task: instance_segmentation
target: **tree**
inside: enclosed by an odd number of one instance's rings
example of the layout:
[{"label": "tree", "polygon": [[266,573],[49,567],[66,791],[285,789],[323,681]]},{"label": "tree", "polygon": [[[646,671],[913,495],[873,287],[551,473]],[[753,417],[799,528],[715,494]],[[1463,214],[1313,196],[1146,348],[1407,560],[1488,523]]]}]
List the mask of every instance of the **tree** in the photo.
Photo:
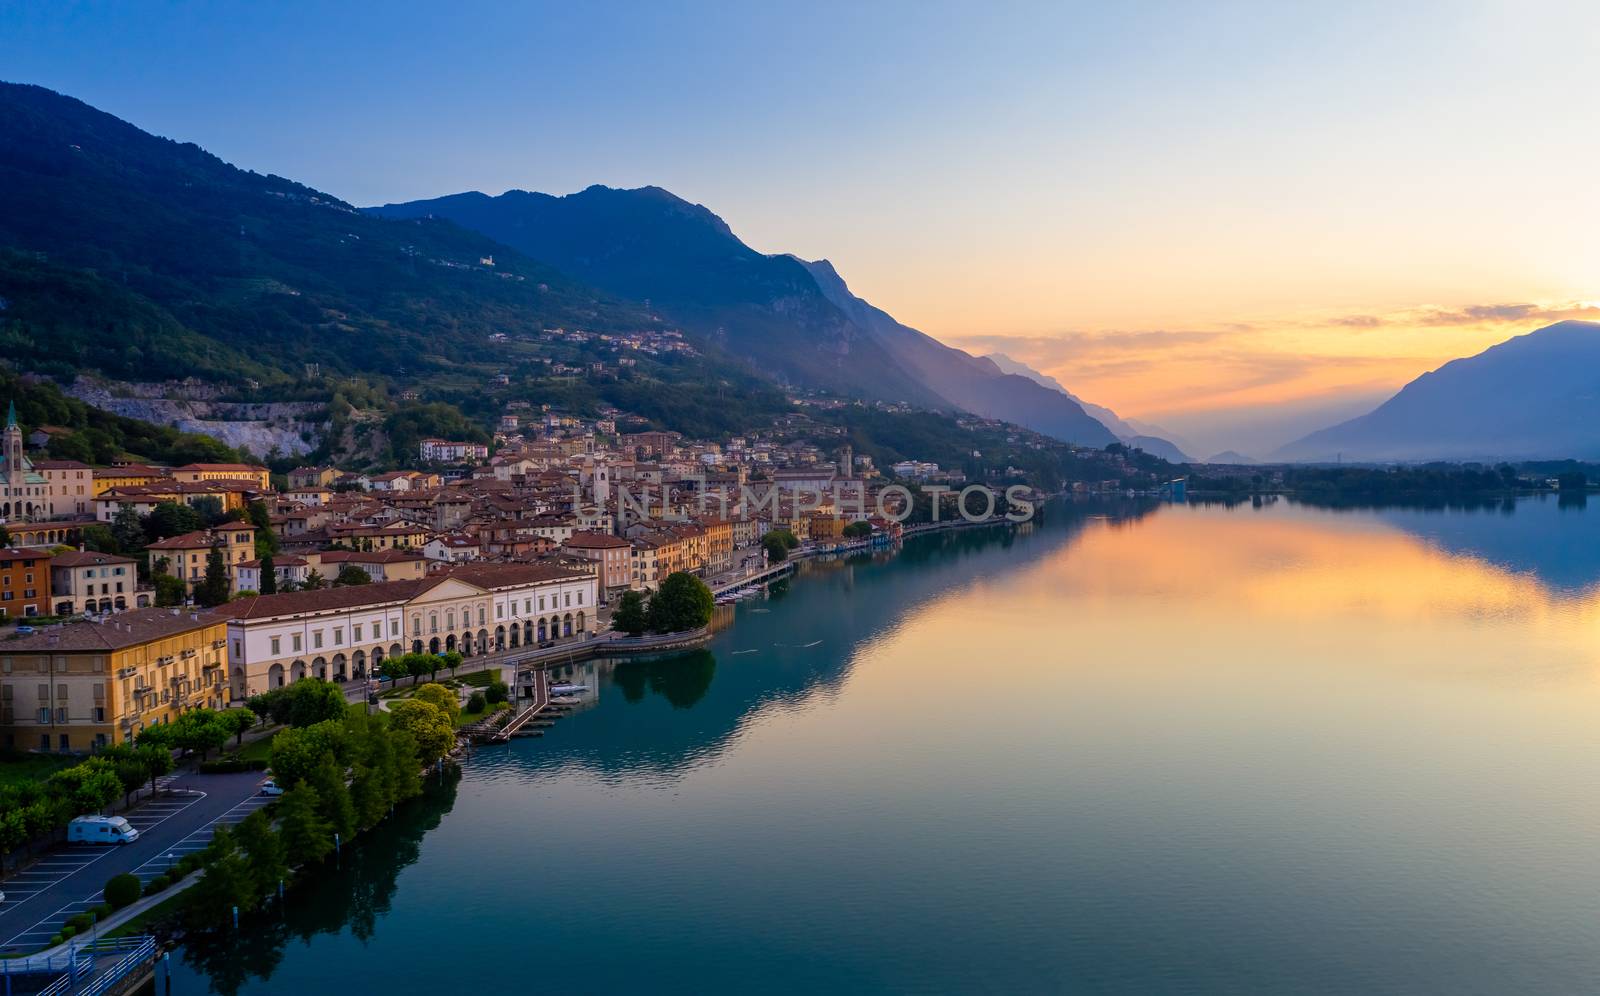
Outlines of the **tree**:
[{"label": "tree", "polygon": [[454,722],[459,715],[459,700],[455,692],[441,685],[433,683],[421,685],[413,694],[413,700],[429,702],[445,712]]},{"label": "tree", "polygon": [[310,569],[300,585],[301,590],[315,590],[322,589],[328,585],[324,576],[314,568]]},{"label": "tree", "polygon": [[173,770],[175,765],[170,748],[159,744],[147,744],[139,743],[136,748],[136,754],[149,779],[152,793],[156,790],[157,779]]},{"label": "tree", "polygon": [[220,714],[220,720],[225,729],[229,729],[235,736],[236,746],[242,745],[242,734],[253,728],[257,723],[257,716],[248,707],[227,710]]},{"label": "tree", "polygon": [[292,787],[313,776],[314,772],[326,762],[344,766],[350,758],[352,746],[351,736],[340,721],[328,721],[308,727],[284,730],[274,738],[271,753],[271,769],[278,782],[285,787]]},{"label": "tree", "polygon": [[464,660],[463,655],[458,651],[448,651],[440,655],[441,665],[449,668],[453,677],[456,670]]},{"label": "tree", "polygon": [[232,908],[249,909],[256,903],[259,893],[251,869],[235,844],[233,834],[226,826],[217,826],[206,850],[205,873],[190,890],[186,913],[196,926],[214,925],[230,918]]},{"label": "tree", "polygon": [[798,547],[799,543],[793,532],[787,529],[773,529],[764,534],[761,539],[761,543],[767,554],[769,562],[777,563],[785,559],[789,552]]},{"label": "tree", "polygon": [[419,653],[404,655],[407,660],[410,673],[413,679],[414,686],[422,674],[434,675],[438,668],[438,656],[433,654]]},{"label": "tree", "polygon": [[328,753],[311,774],[308,784],[316,790],[320,801],[320,814],[327,822],[331,830],[344,840],[349,840],[356,828],[356,814],[346,782],[344,768]]},{"label": "tree", "polygon": [[648,626],[644,596],[638,591],[630,590],[623,593],[612,617],[612,627],[631,636],[637,636],[645,632]]},{"label": "tree", "polygon": [[849,523],[843,528],[842,535],[847,538],[860,538],[868,536],[872,533],[872,527],[870,523],[864,520]]},{"label": "tree", "polygon": [[195,586],[194,593],[195,601],[202,606],[211,607],[226,603],[229,599],[231,584],[222,546],[215,543],[208,553],[204,580]]},{"label": "tree", "polygon": [[379,671],[382,676],[396,682],[401,678],[407,676],[411,673],[409,663],[406,659],[407,655],[385,658],[379,667]]},{"label": "tree", "polygon": [[143,524],[137,511],[132,505],[120,505],[112,521],[111,532],[120,553],[129,556],[135,556],[146,548],[146,536]]},{"label": "tree", "polygon": [[54,773],[49,780],[51,795],[62,801],[76,813],[95,812],[111,804],[124,794],[123,786],[112,763],[102,758],[91,758],[81,763]]},{"label": "tree", "polygon": [[169,730],[170,744],[186,750],[199,751],[203,760],[211,750],[225,746],[227,738],[233,734],[233,727],[216,711],[209,709],[197,709],[183,714],[170,724],[164,724]]},{"label": "tree", "polygon": [[259,568],[258,572],[260,576],[259,587],[260,593],[264,595],[276,594],[278,590],[278,582],[273,555],[269,552],[259,558]]},{"label": "tree", "polygon": [[265,811],[257,810],[240,822],[234,831],[235,840],[244,853],[250,877],[256,893],[261,896],[269,895],[288,873],[286,849],[283,840],[273,827],[271,818]]},{"label": "tree", "polygon": [[334,587],[364,585],[372,583],[372,579],[368,572],[356,565],[347,563],[341,567],[333,583]]},{"label": "tree", "polygon": [[4,526],[0,524],[0,548],[5,548],[11,546],[11,536]]},{"label": "tree", "polygon": [[207,528],[228,520],[229,516],[224,512],[222,501],[219,497],[211,495],[204,495],[194,499],[189,505],[200,521],[203,528]]},{"label": "tree", "polygon": [[343,719],[349,710],[344,694],[338,685],[320,678],[304,679],[288,687],[286,698],[289,704],[286,722],[293,727],[300,728],[321,724],[326,721]]},{"label": "tree", "polygon": [[191,506],[179,502],[166,501],[158,503],[142,523],[142,534],[153,540],[157,540],[182,535],[200,530],[204,525],[201,515]]},{"label": "tree", "polygon": [[180,579],[164,573],[156,573],[152,579],[155,589],[155,606],[179,606],[184,603],[187,593],[187,588],[184,582]]},{"label": "tree", "polygon": [[290,789],[280,798],[277,809],[279,828],[287,860],[292,864],[308,864],[321,861],[333,849],[332,830],[321,814],[321,801],[315,788],[306,783]]},{"label": "tree", "polygon": [[506,703],[509,699],[509,688],[505,682],[498,680],[494,680],[487,687],[485,693],[486,701],[490,704]]},{"label": "tree", "polygon": [[142,883],[135,874],[123,873],[114,876],[107,881],[103,889],[104,900],[115,910],[123,908],[138,900],[142,894]]},{"label": "tree", "polygon": [[680,571],[670,574],[650,600],[647,615],[650,628],[657,633],[679,632],[706,626],[710,621],[714,605],[714,599],[708,587],[697,577],[689,573]]},{"label": "tree", "polygon": [[279,552],[280,544],[271,522],[270,512],[263,500],[257,499],[250,502],[247,508],[247,517],[256,530],[255,537],[255,552],[257,559],[263,559]]},{"label": "tree", "polygon": [[390,711],[390,720],[395,729],[408,733],[415,741],[418,760],[425,764],[438,760],[455,745],[455,727],[448,715],[429,702],[408,699],[392,707]]}]

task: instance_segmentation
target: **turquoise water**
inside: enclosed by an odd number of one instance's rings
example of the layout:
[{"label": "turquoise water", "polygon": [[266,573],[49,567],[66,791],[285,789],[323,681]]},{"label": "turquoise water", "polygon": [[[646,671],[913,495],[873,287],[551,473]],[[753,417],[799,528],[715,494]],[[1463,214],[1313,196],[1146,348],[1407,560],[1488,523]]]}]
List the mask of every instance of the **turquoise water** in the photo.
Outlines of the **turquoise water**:
[{"label": "turquoise water", "polygon": [[544,738],[479,750],[461,774],[346,854],[343,867],[292,893],[287,910],[173,957],[174,993],[461,992],[495,985],[521,991],[711,991],[1504,993],[1593,991],[1600,968],[1600,513],[1528,500],[1507,511],[1323,511],[1291,505],[1065,507],[1024,532],[972,531],[916,539],[898,554],[810,564],[765,602],[740,604],[708,651],[662,661],[591,666],[574,675],[597,692]]}]

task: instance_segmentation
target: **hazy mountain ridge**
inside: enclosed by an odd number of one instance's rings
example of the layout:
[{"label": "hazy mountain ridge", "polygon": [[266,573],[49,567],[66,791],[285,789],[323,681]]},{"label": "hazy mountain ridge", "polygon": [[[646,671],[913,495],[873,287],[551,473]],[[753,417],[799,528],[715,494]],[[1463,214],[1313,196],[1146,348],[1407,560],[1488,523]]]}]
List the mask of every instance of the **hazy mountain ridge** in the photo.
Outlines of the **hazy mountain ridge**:
[{"label": "hazy mountain ridge", "polygon": [[1274,459],[1304,461],[1388,461],[1600,458],[1600,324],[1566,320],[1510,339],[1470,357],[1456,359],[1415,379],[1370,413],[1306,436],[1274,453]]},{"label": "hazy mountain ridge", "polygon": [[1171,438],[1160,427],[1121,418],[1109,408],[1086,401],[1074,394],[1062,385],[1056,379],[1002,353],[991,353],[984,357],[1002,371],[1025,377],[1046,388],[1067,396],[1103,425],[1125,444],[1138,447],[1176,463],[1193,462],[1193,458],[1185,453],[1179,441]]},{"label": "hazy mountain ridge", "polygon": [[1069,441],[1098,446],[1113,442],[1115,437],[1074,403],[1018,378],[1007,377],[991,363],[952,348],[906,326],[852,294],[830,264],[759,253],[742,243],[718,215],[653,186],[626,191],[596,186],[560,197],[514,190],[495,197],[475,192],[367,209],[388,218],[446,217],[610,292],[649,302],[654,309],[784,379],[861,396],[941,408],[958,408],[1022,425]]}]

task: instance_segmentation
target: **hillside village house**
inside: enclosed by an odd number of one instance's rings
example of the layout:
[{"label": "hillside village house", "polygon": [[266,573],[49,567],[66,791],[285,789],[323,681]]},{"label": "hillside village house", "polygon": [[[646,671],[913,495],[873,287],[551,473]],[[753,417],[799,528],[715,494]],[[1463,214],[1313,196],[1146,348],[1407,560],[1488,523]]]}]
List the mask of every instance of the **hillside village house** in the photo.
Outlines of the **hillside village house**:
[{"label": "hillside village house", "polygon": [[419,445],[419,457],[425,462],[444,462],[457,463],[486,460],[489,455],[489,449],[486,444],[429,438],[422,440]]},{"label": "hillside village house", "polygon": [[181,503],[193,506],[198,499],[215,498],[220,504],[223,512],[243,509],[260,490],[253,484],[235,480],[184,482],[168,479],[162,479],[149,484],[112,487],[102,491],[94,498],[95,518],[102,522],[110,523],[122,507],[131,506],[141,516],[147,515],[163,502]]},{"label": "hillside village house", "polygon": [[0,549],[0,621],[8,618],[49,615],[51,602],[50,557],[47,551],[26,549]]},{"label": "hillside village house", "polygon": [[131,558],[101,552],[78,550],[58,554],[50,560],[53,614],[58,616],[116,612],[151,606],[152,592],[138,590],[137,562]]},{"label": "hillside village house", "polygon": [[540,564],[497,564],[454,568],[424,578],[238,599],[217,610],[228,616],[228,655],[232,693],[235,700],[309,676],[338,681],[358,680],[372,674],[384,658],[411,652],[459,651],[468,656],[554,639],[583,638],[589,632],[597,600],[596,579],[591,575]]},{"label": "hillside village house", "polygon": [[83,621],[48,628],[0,643],[0,745],[8,749],[85,752],[110,744],[131,742],[145,727],[170,721],[182,712],[199,707],[221,708],[225,705],[224,656],[226,621],[216,616],[169,609],[143,609],[112,616],[101,622]]},{"label": "hillside village house", "polygon": [[191,595],[195,585],[204,580],[209,553],[214,546],[221,547],[231,586],[236,585],[238,565],[254,559],[255,526],[242,522],[226,522],[208,530],[201,530],[157,541],[147,546],[152,570],[157,570],[162,559],[167,561],[165,572],[184,581]]},{"label": "hillside village house", "polygon": [[112,488],[129,488],[154,484],[168,479],[166,472],[162,469],[143,464],[122,464],[109,467],[97,468],[94,473],[93,490],[95,498]]}]

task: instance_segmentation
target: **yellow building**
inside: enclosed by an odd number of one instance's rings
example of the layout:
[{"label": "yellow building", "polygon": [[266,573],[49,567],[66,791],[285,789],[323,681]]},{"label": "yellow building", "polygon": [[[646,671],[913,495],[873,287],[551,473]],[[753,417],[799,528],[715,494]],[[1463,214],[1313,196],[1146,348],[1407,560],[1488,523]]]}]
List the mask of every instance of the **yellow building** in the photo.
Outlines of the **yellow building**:
[{"label": "yellow building", "polygon": [[[221,546],[231,588],[236,586],[239,565],[255,559],[254,544],[255,528],[247,523],[234,521],[221,524],[210,530],[202,530],[167,538],[147,546],[152,569],[182,579],[191,593],[195,585],[204,580],[208,557],[213,546]],[[167,563],[164,571],[160,571],[159,564],[164,558]]]},{"label": "yellow building", "polygon": [[166,470],[142,464],[126,464],[122,465],[94,469],[91,483],[93,495],[98,496],[111,488],[134,487],[141,487],[169,480]]},{"label": "yellow building", "polygon": [[169,722],[185,711],[200,707],[221,708],[226,704],[226,619],[210,614],[145,608],[120,614],[102,623],[81,622],[49,627],[0,643],[0,745],[7,749],[86,752],[103,745],[129,742],[148,726]]},{"label": "yellow building", "polygon": [[215,481],[240,481],[252,484],[262,491],[270,489],[270,473],[266,467],[237,463],[194,463],[175,468],[171,475],[180,482],[193,483]]}]

